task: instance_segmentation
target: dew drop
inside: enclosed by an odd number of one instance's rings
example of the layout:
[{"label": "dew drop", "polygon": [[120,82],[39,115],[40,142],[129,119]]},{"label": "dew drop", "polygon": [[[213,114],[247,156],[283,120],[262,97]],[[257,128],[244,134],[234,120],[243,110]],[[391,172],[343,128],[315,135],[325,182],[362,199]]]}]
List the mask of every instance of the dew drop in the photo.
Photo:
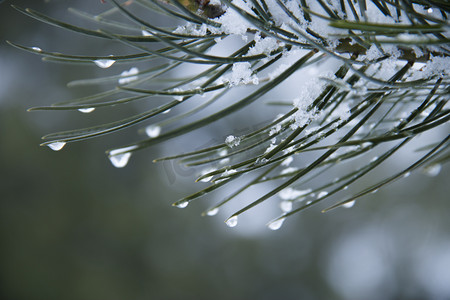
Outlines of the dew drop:
[{"label": "dew drop", "polygon": [[[183,101],[184,97],[185,96],[176,95],[175,94],[174,99],[180,102]],[[176,92],[183,92],[183,90],[179,88],[175,88],[171,91]]]},{"label": "dew drop", "polygon": [[238,222],[238,217],[236,216],[234,216],[230,218],[225,222],[228,227],[234,227],[236,226]]},{"label": "dew drop", "polygon": [[149,32],[145,30],[142,30],[141,32],[142,36],[150,36],[153,35]]},{"label": "dew drop", "polygon": [[280,176],[281,175],[292,173],[298,170],[298,168],[294,167],[289,167],[284,169],[280,172]]},{"label": "dew drop", "polygon": [[342,207],[346,208],[350,208],[354,206],[355,202],[356,201],[350,201],[350,202],[343,204]]},{"label": "dew drop", "polygon": [[31,49],[38,52],[42,52],[42,49],[38,47],[32,47]]},{"label": "dew drop", "polygon": [[96,109],[92,107],[90,108],[81,108],[77,110],[81,112],[84,113],[90,113],[94,111]]},{"label": "dew drop", "polygon": [[430,8],[426,11],[430,14],[433,13],[433,8]]},{"label": "dew drop", "polygon": [[411,174],[412,173],[408,172],[404,174],[403,177],[406,178],[410,176]]},{"label": "dew drop", "polygon": [[161,127],[156,125],[150,125],[145,128],[146,135],[152,138],[155,138],[159,136],[161,131]]},{"label": "dew drop", "polygon": [[374,194],[378,192],[378,189],[376,189],[372,191],[371,194]]},{"label": "dew drop", "polygon": [[206,177],[199,180],[201,182],[207,182],[212,181],[210,180],[214,177],[212,176],[208,177]]},{"label": "dew drop", "polygon": [[211,209],[206,212],[207,215],[210,216],[214,216],[219,212],[219,208],[216,207],[216,208]]},{"label": "dew drop", "polygon": [[224,165],[230,162],[230,158],[225,158],[221,160],[220,159],[219,164]]},{"label": "dew drop", "polygon": [[296,190],[292,188],[288,187],[279,192],[279,197],[283,200],[292,200],[298,198],[307,194],[311,192],[311,189],[301,190]]},{"label": "dew drop", "polygon": [[228,154],[228,150],[227,149],[223,149],[219,152],[219,156],[224,157],[222,156],[226,156]]},{"label": "dew drop", "polygon": [[133,150],[137,148],[137,146],[130,146],[128,147],[111,150],[109,153],[109,158],[114,167],[118,168],[122,168],[126,166],[131,156],[131,153],[126,151],[130,151]]},{"label": "dew drop", "polygon": [[280,207],[283,212],[290,212],[292,209],[293,204],[292,201],[285,200],[280,202]]},{"label": "dew drop", "polygon": [[130,157],[131,157],[131,153],[127,152],[128,153],[125,153],[109,156],[109,158],[114,167],[118,168],[122,168],[126,166],[128,162]]},{"label": "dew drop", "polygon": [[433,177],[437,176],[440,172],[442,168],[441,164],[433,164],[426,166],[423,170],[425,174],[426,175],[432,177]]},{"label": "dew drop", "polygon": [[175,204],[176,207],[181,208],[186,208],[188,206],[189,202],[185,200],[180,202],[179,202]]},{"label": "dew drop", "polygon": [[118,83],[121,84],[125,84],[129,83],[138,79],[138,78],[137,74],[139,73],[139,69],[137,67],[133,67],[129,70],[126,70],[121,73],[121,78],[118,79]]},{"label": "dew drop", "polygon": [[54,142],[50,144],[48,144],[48,147],[54,151],[58,151],[62,149],[66,144],[66,142]]},{"label": "dew drop", "polygon": [[322,198],[326,196],[327,194],[328,196],[328,192],[324,191],[320,192],[317,196],[317,198]]},{"label": "dew drop", "polygon": [[[201,171],[201,176],[202,176],[211,172],[215,171],[217,169],[212,168],[208,168]],[[209,176],[204,178],[203,178],[198,181],[203,182],[207,182],[212,181],[210,180],[214,177],[213,176]]]},{"label": "dew drop", "polygon": [[112,66],[115,62],[115,60],[107,59],[98,59],[100,60],[95,60],[93,61],[98,67],[103,68],[108,68]]},{"label": "dew drop", "polygon": [[280,229],[285,219],[286,218],[282,218],[271,222],[267,225],[269,229],[273,230],[277,230]]},{"label": "dew drop", "polygon": [[162,114],[166,114],[170,112],[171,110],[172,109],[168,109],[164,111],[163,110]]}]

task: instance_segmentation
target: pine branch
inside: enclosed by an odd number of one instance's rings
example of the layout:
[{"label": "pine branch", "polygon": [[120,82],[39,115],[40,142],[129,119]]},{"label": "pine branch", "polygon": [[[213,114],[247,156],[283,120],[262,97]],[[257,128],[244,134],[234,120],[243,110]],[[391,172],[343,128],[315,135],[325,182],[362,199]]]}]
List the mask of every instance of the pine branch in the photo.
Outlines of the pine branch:
[{"label": "pine branch", "polygon": [[[270,182],[277,186],[233,214],[226,221],[229,226],[235,226],[239,216],[277,194],[281,199],[282,214],[267,225],[272,229],[278,229],[286,219],[345,190],[384,163],[420,134],[448,125],[450,114],[448,106],[450,58],[448,20],[449,6],[446,1],[377,0],[365,1],[279,0],[223,1],[219,3],[206,0],[134,0],[124,1],[108,0],[109,8],[105,13],[95,16],[85,12],[71,10],[77,17],[95,22],[100,28],[94,30],[66,23],[30,9],[14,8],[34,19],[86,37],[109,40],[132,50],[135,54],[89,55],[64,54],[9,42],[12,46],[41,56],[45,61],[96,65],[101,68],[108,68],[115,64],[132,65],[132,68],[114,76],[72,81],[69,86],[99,85],[105,88],[104,92],[29,110],[79,110],[86,113],[106,107],[153,99],[157,96],[168,100],[146,111],[104,124],[45,135],[43,144],[57,151],[68,143],[84,140],[150,122],[138,132],[147,132],[148,138],[106,151],[115,167],[124,167],[133,153],[188,133],[245,109],[252,104],[261,105],[264,97],[291,78],[299,80],[301,74],[330,60],[340,63],[334,74],[324,73],[295,91],[289,102],[271,97],[268,102],[282,110],[289,106],[285,113],[240,136],[229,135],[223,143],[161,158],[154,161],[175,160],[187,166],[206,166],[205,170],[196,180],[211,183],[207,187],[174,203],[178,207],[185,207],[191,202],[208,195],[232,181],[242,183],[240,188],[205,211],[202,215],[215,215],[228,201],[239,201],[239,195],[249,188]],[[446,163],[450,158],[448,136],[432,142],[422,150],[429,151],[411,165],[324,210],[350,206],[357,199],[403,177],[416,169]],[[168,75],[187,64],[207,66],[197,73],[183,78],[174,78]],[[235,36],[242,37],[242,43],[226,56],[213,51]],[[183,25],[171,28],[162,27],[145,15],[156,12]],[[359,170],[342,170],[337,180],[327,177],[328,170],[337,169],[350,160],[359,160]],[[174,108],[180,108],[180,114],[157,122],[152,119]],[[291,163],[307,152],[315,156],[311,162],[304,162],[292,167]],[[228,93],[238,87],[242,91],[240,99],[227,100]],[[368,156],[381,151],[379,157],[368,160]],[[152,67],[140,68],[142,63],[151,63]],[[213,112],[204,114],[205,107]]]}]

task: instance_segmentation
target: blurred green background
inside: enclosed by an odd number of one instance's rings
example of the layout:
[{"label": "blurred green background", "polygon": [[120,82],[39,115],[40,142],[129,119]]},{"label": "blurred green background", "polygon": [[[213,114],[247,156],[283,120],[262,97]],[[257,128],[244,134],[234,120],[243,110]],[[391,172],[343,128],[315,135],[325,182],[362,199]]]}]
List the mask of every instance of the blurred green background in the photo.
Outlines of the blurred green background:
[{"label": "blurred green background", "polygon": [[[408,178],[363,199],[351,209],[339,209],[323,215],[318,207],[287,220],[282,230],[271,232],[263,224],[280,213],[275,200],[245,216],[236,228],[229,228],[222,222],[232,211],[225,211],[214,217],[202,218],[199,213],[215,199],[203,199],[183,210],[170,207],[173,201],[198,189],[194,183],[194,174],[171,165],[156,165],[150,162],[186,140],[176,141],[135,154],[125,169],[115,169],[104,155],[105,149],[130,142],[129,136],[135,134],[134,130],[115,135],[69,145],[60,152],[54,152],[45,147],[39,147],[40,137],[46,133],[94,124],[111,118],[112,111],[88,114],[53,112],[26,112],[27,108],[82,96],[87,91],[65,88],[69,80],[96,76],[101,71],[93,66],[76,66],[41,62],[39,57],[10,47],[5,40],[56,51],[85,54],[92,50],[93,41],[38,22],[15,11],[9,4],[33,8],[64,20],[78,22],[67,11],[67,7],[74,6],[93,13],[101,12],[105,5],[96,0],[73,1],[11,0],[0,4],[0,297],[7,300],[62,299],[66,300],[169,299],[450,299],[450,233],[448,168],[443,168],[439,176],[430,178],[418,172]],[[121,116],[138,109],[131,106],[122,108]],[[115,46],[105,43],[99,45],[100,49]]]}]

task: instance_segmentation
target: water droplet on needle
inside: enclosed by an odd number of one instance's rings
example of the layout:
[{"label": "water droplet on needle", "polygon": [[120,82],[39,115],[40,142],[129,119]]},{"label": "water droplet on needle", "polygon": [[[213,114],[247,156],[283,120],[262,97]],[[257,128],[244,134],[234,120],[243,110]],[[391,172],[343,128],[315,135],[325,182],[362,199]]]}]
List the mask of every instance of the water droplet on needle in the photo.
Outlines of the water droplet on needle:
[{"label": "water droplet on needle", "polygon": [[182,201],[175,204],[176,207],[181,208],[186,208],[188,206],[189,202],[185,200],[186,201]]},{"label": "water droplet on needle", "polygon": [[236,226],[238,222],[238,217],[236,216],[234,216],[230,218],[225,222],[228,227],[234,227]]},{"label": "water droplet on needle", "polygon": [[152,138],[158,137],[161,131],[161,127],[156,125],[150,125],[145,128],[146,135]]},{"label": "water droplet on needle", "polygon": [[107,59],[98,59],[93,61],[98,67],[103,68],[108,68],[112,66],[115,62],[115,60]]},{"label": "water droplet on needle", "polygon": [[282,218],[281,218],[271,222],[267,225],[269,229],[274,230],[278,230],[282,225],[285,219],[284,217]]},{"label": "water droplet on needle", "polygon": [[90,108],[82,108],[78,109],[79,112],[86,113],[90,113],[94,111],[96,109],[92,107]]},{"label": "water droplet on needle", "polygon": [[210,216],[214,216],[215,215],[219,212],[219,208],[216,207],[216,208],[211,209],[206,212],[206,215]]},{"label": "water droplet on needle", "polygon": [[54,142],[50,144],[48,144],[48,147],[54,151],[58,151],[62,149],[66,144],[66,142]]},{"label": "water droplet on needle", "polygon": [[122,168],[126,166],[131,156],[131,153],[126,151],[130,151],[133,150],[137,148],[137,146],[130,146],[128,147],[111,150],[109,153],[109,158],[114,167],[118,168]]}]

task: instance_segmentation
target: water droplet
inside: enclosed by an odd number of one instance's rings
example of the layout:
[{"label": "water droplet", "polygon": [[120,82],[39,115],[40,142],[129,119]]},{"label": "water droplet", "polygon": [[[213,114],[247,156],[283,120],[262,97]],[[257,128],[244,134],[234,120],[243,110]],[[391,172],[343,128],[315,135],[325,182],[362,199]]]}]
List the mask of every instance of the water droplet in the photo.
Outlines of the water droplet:
[{"label": "water droplet", "polygon": [[150,36],[153,35],[149,32],[145,30],[142,30],[141,32],[142,36]]},{"label": "water droplet", "polygon": [[162,114],[166,114],[170,112],[171,110],[172,109],[168,109],[164,111],[163,110]]},{"label": "water droplet", "polygon": [[234,227],[236,226],[238,222],[238,217],[236,216],[234,216],[230,218],[225,222],[228,227]]},{"label": "water droplet", "polygon": [[94,111],[96,109],[92,107],[90,108],[81,108],[77,110],[81,112],[84,113],[90,113]]},{"label": "water droplet", "polygon": [[269,229],[274,230],[278,230],[282,225],[285,219],[286,218],[282,218],[271,222],[267,225]]},{"label": "water droplet", "polygon": [[230,162],[230,158],[225,158],[221,160],[220,159],[219,164],[224,165]]},{"label": "water droplet", "polygon": [[409,172],[406,173],[402,176],[405,178],[409,177],[411,173]]},{"label": "water droplet", "polygon": [[374,194],[378,192],[378,189],[376,189],[372,191],[371,194]]},{"label": "water droplet", "polygon": [[131,157],[131,153],[127,152],[128,153],[116,154],[118,155],[109,156],[109,158],[114,167],[118,168],[122,168],[126,166],[128,162],[130,157]]},{"label": "water droplet", "polygon": [[118,79],[118,83],[121,84],[125,84],[129,83],[138,79],[138,76],[135,75],[139,73],[139,69],[135,67],[133,67],[129,70],[126,70],[122,72],[120,76],[123,77]]},{"label": "water droplet", "polygon": [[432,12],[433,14],[433,8],[430,8],[426,11],[431,14]]},{"label": "water droplet", "polygon": [[343,189],[343,190],[347,190],[348,188],[348,186],[344,186]]},{"label": "water droplet", "polygon": [[158,137],[159,136],[161,131],[161,127],[156,125],[150,125],[145,128],[146,135],[152,138]]},{"label": "water droplet", "polygon": [[350,202],[343,204],[342,207],[346,208],[350,208],[354,206],[355,202],[356,201],[350,201]]},{"label": "water droplet", "polygon": [[[176,100],[180,102],[183,101],[184,97],[184,96],[175,95],[174,98]],[[179,88],[175,88],[171,91],[176,92],[182,92],[183,90]]]},{"label": "water droplet", "polygon": [[62,149],[66,144],[66,142],[54,142],[50,144],[48,144],[48,147],[54,151],[58,151]]},{"label": "water droplet", "polygon": [[185,200],[180,202],[179,202],[175,204],[176,207],[181,208],[186,208],[188,206],[189,202]]},{"label": "water droplet", "polygon": [[311,191],[311,189],[301,190],[296,190],[292,188],[288,187],[279,192],[279,197],[283,200],[290,200],[295,199],[310,193]]},{"label": "water droplet", "polygon": [[212,181],[210,180],[214,177],[212,176],[208,177],[206,177],[199,180],[201,182],[207,182]]},{"label": "water droplet", "polygon": [[370,161],[370,162],[374,162],[374,161],[378,160],[378,156],[373,157]]},{"label": "water droplet", "polygon": [[[212,168],[208,168],[201,171],[201,176],[202,176],[211,172],[215,171],[217,169]],[[203,178],[198,181],[203,182],[207,182],[212,181],[210,180],[214,177],[213,176],[209,176],[204,178]]]},{"label": "water droplet", "polygon": [[280,207],[283,212],[290,212],[292,209],[293,204],[292,201],[285,200],[280,202]]},{"label": "water droplet", "polygon": [[260,158],[262,157],[258,158],[255,162],[255,166],[256,164],[257,166],[266,164],[268,161],[268,159],[264,158]]},{"label": "water droplet", "polygon": [[112,66],[115,62],[115,60],[107,59],[98,59],[93,61],[98,67],[103,68],[108,68]]},{"label": "water droplet", "polygon": [[442,168],[441,164],[433,164],[426,166],[423,170],[426,175],[432,177],[433,177],[437,176],[440,172]]},{"label": "water droplet", "polygon": [[287,174],[292,173],[298,170],[298,168],[294,167],[290,167],[283,169],[280,173],[280,175],[284,175]]},{"label": "water droplet", "polygon": [[219,211],[219,208],[215,207],[217,208],[213,208],[207,211],[206,213],[208,216],[212,216],[216,215]]},{"label": "water droplet", "polygon": [[126,166],[131,156],[131,153],[126,151],[130,151],[133,150],[137,148],[137,146],[130,146],[128,147],[111,150],[109,153],[109,158],[114,167],[118,168],[122,168]]},{"label": "water droplet", "polygon": [[228,154],[228,150],[226,149],[222,149],[221,151],[220,149],[219,156],[221,156],[222,157]]},{"label": "water droplet", "polygon": [[328,195],[328,192],[324,191],[320,192],[317,196],[317,198],[322,198]]},{"label": "water droplet", "polygon": [[38,52],[42,52],[42,49],[38,47],[32,47],[31,49]]}]

